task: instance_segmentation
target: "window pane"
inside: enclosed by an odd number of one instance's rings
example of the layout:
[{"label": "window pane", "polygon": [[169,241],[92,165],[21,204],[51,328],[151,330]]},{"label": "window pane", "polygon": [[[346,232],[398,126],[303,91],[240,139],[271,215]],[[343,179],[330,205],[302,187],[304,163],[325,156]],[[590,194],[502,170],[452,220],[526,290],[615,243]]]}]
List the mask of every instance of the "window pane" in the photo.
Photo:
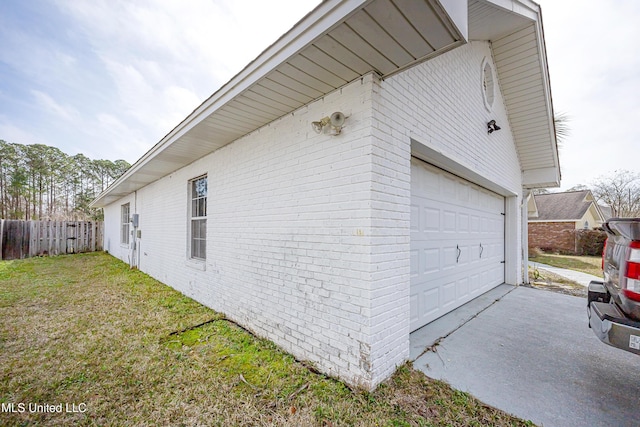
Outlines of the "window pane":
[{"label": "window pane", "polygon": [[201,178],[203,179],[198,180],[198,195],[202,197],[206,197],[207,195],[207,179],[205,178]]},{"label": "window pane", "polygon": [[191,223],[191,237],[194,239],[205,239],[206,237],[206,219],[200,219],[196,220],[192,220]]},{"label": "window pane", "polygon": [[191,233],[192,239],[196,239],[200,237],[199,234],[198,220],[192,220],[191,229]]},{"label": "window pane", "polygon": [[207,179],[208,178],[204,177],[193,181],[193,191],[192,196],[193,198],[200,197],[206,197],[207,193]]},{"label": "window pane", "polygon": [[206,259],[206,240],[203,239],[198,241],[199,245],[199,254],[201,259]]}]

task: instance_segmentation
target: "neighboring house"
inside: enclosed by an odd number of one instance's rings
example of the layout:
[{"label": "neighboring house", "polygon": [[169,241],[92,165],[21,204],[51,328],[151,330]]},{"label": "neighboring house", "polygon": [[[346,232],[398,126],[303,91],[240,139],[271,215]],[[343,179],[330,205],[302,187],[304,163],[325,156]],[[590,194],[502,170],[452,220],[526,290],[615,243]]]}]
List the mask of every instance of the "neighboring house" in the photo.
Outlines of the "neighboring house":
[{"label": "neighboring house", "polygon": [[[326,0],[188,116],[91,204],[105,209],[105,248],[112,254],[274,342],[301,359],[309,360],[324,372],[370,390],[409,358],[409,334],[413,331],[500,284],[522,284],[526,263],[526,207],[522,198],[529,188],[559,186],[560,174],[540,6],[528,0]],[[343,127],[332,126],[326,118],[339,111],[346,116]]]},{"label": "neighboring house", "polygon": [[529,197],[529,221],[528,244],[530,248],[538,248],[572,253],[576,251],[576,230],[599,228],[606,219],[590,190],[542,194]]}]

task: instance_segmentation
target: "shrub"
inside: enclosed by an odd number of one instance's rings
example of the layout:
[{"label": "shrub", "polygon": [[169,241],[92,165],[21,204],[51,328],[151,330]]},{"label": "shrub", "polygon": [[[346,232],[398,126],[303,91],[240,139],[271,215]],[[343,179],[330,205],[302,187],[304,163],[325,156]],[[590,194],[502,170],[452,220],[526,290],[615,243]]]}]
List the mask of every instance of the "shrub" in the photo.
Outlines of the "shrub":
[{"label": "shrub", "polygon": [[596,229],[592,230],[576,230],[576,247],[577,255],[589,255],[598,256],[602,254],[602,253],[607,235],[602,229]]},{"label": "shrub", "polygon": [[529,257],[531,258],[535,258],[539,256],[544,254],[543,250],[541,248],[537,247],[529,247],[528,249]]}]

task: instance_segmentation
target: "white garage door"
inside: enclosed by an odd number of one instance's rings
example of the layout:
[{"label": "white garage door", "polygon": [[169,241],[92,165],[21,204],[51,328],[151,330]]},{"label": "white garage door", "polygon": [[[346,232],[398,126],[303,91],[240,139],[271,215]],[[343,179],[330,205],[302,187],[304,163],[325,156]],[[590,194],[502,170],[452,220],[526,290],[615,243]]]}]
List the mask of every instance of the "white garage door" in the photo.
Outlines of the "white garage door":
[{"label": "white garage door", "polygon": [[498,285],[504,283],[504,197],[412,157],[411,175],[411,331],[417,329]]}]

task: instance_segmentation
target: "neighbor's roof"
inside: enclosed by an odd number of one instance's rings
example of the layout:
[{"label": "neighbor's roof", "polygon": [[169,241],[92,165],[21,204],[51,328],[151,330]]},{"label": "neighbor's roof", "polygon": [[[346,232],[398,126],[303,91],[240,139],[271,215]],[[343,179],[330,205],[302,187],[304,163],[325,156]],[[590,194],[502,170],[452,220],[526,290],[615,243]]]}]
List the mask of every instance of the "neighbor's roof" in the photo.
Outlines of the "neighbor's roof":
[{"label": "neighbor's roof", "polygon": [[466,3],[459,0],[325,0],[196,109],[144,155],[126,172],[92,202],[92,207],[103,207],[153,182],[366,74],[374,72],[384,78],[463,44],[471,40],[492,40],[499,82],[505,101],[521,164],[524,187],[558,186],[560,175],[543,31],[539,5],[529,0],[470,0]]},{"label": "neighbor's roof", "polygon": [[611,207],[598,204],[598,208],[602,214],[605,221],[613,217],[613,211]]},{"label": "neighbor's roof", "polygon": [[602,216],[589,189],[582,191],[577,191],[558,193],[539,194],[534,196],[538,214],[534,221],[576,221],[581,220],[592,204],[601,217]]}]

